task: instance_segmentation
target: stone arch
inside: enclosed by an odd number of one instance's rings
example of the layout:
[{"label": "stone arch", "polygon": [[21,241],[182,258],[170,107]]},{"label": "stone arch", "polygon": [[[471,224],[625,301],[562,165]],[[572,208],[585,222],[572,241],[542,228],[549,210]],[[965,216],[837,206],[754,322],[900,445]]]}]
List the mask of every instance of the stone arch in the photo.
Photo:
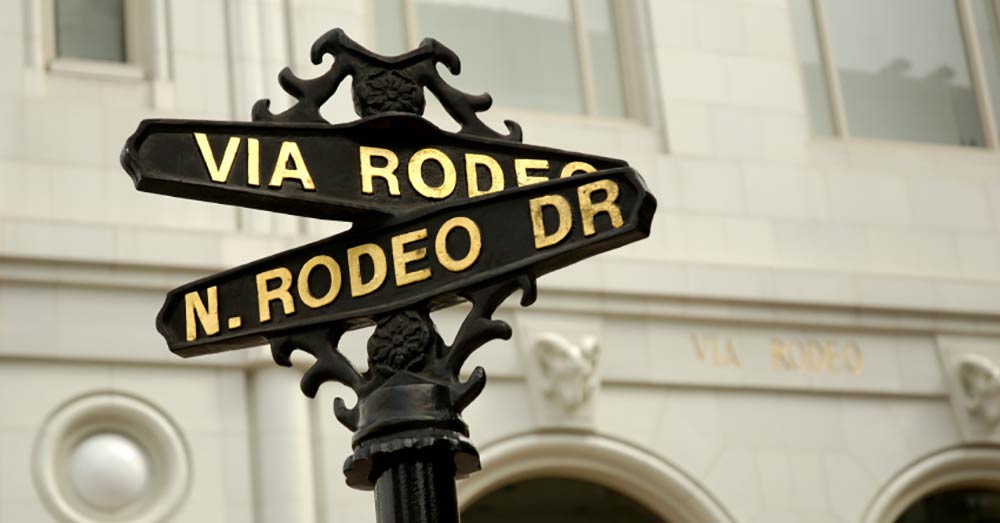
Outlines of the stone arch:
[{"label": "stone arch", "polygon": [[553,475],[584,480],[618,490],[642,504],[671,523],[735,523],[735,519],[698,483],[678,468],[655,455],[631,445],[599,435],[580,433],[533,433],[516,436],[492,443],[482,449],[483,470],[459,483],[459,506],[463,509],[499,487],[525,479]]},{"label": "stone arch", "polygon": [[1000,490],[1000,449],[985,447],[963,447],[948,449],[931,454],[911,464],[899,472],[879,490],[862,519],[862,523],[892,523],[910,506],[929,494],[946,488],[957,487],[984,487]]}]

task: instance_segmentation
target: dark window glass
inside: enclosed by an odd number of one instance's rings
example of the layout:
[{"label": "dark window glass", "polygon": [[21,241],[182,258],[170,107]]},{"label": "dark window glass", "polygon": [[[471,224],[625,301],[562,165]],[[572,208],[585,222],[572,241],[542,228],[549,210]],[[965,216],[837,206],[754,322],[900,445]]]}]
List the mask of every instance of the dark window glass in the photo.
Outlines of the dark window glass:
[{"label": "dark window glass", "polygon": [[618,492],[603,486],[579,480],[563,478],[537,478],[505,486],[485,496],[463,512],[461,521],[467,523],[666,523],[662,519],[635,501]]},{"label": "dark window glass", "polygon": [[896,521],[896,523],[1000,523],[1000,492],[984,490],[952,490],[928,495],[909,507]]},{"label": "dark window glass", "polygon": [[77,58],[118,62],[126,62],[124,0],[55,0],[56,52],[59,57]]},{"label": "dark window glass", "polygon": [[[413,10],[416,42],[428,36],[436,38],[457,53],[462,59],[462,75],[448,80],[457,87],[472,92],[489,91],[497,105],[566,113],[585,113],[586,109],[579,40],[586,40],[588,51],[595,115],[619,118],[625,116],[625,104],[614,10],[609,0],[583,0],[575,7],[572,0],[408,0]],[[379,53],[392,55],[411,50],[406,41],[405,0],[373,0],[376,23],[376,47]],[[579,18],[573,15],[577,7],[585,22],[578,26]]]},{"label": "dark window glass", "polygon": [[[958,4],[945,0],[822,0],[814,4],[822,7],[822,17],[834,73],[840,85],[840,103],[846,118],[847,135],[859,137],[984,147],[985,143],[978,101],[974,86]],[[831,95],[819,50],[817,15],[810,0],[794,0],[792,4],[800,57],[814,129],[821,135],[834,134],[829,109]],[[982,26],[987,16],[979,4],[972,4]],[[993,50],[987,46],[985,57],[988,61]]]}]

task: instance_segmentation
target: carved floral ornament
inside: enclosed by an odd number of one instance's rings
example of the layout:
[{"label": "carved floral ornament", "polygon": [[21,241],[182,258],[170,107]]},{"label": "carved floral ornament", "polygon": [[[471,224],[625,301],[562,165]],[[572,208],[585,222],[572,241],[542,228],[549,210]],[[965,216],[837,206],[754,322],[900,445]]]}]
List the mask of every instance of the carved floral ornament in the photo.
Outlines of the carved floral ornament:
[{"label": "carved floral ornament", "polygon": [[572,342],[563,336],[553,333],[545,333],[538,336],[533,345],[534,352],[543,375],[543,390],[546,396],[555,401],[566,411],[573,412],[587,403],[599,385],[599,378],[596,371],[599,357],[599,347],[597,339],[592,336],[584,336],[578,344]]},{"label": "carved floral ornament", "polygon": [[960,360],[957,366],[957,375],[963,391],[967,411],[988,427],[994,428],[1000,425],[1000,369],[986,357],[976,354],[965,354]]}]

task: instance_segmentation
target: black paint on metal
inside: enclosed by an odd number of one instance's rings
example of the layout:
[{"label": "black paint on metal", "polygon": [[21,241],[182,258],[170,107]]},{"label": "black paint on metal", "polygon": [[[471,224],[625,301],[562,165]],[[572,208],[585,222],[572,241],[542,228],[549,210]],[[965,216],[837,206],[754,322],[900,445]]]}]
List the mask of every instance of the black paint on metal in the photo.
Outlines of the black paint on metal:
[{"label": "black paint on metal", "polygon": [[480,468],[478,453],[466,438],[470,433],[460,414],[483,390],[486,378],[484,369],[477,367],[464,382],[458,375],[471,353],[493,339],[509,339],[513,332],[507,323],[491,318],[498,306],[515,291],[522,290],[521,305],[530,305],[536,298],[535,280],[526,275],[464,290],[462,296],[474,305],[450,345],[445,344],[432,322],[427,308],[412,307],[381,317],[368,345],[368,370],[361,375],[337,349],[342,329],[316,330],[271,340],[273,360],[282,365],[291,366],[290,354],[301,349],[316,357],[316,362],[304,375],[301,384],[304,393],[313,398],[322,382],[333,381],[346,385],[357,394],[358,403],[350,409],[341,397],[334,401],[334,411],[338,420],[355,433],[353,443],[355,451],[344,465],[348,484],[357,488],[371,488],[382,471],[392,467],[400,452],[424,449],[448,455],[458,477],[465,477]]},{"label": "black paint on metal", "polygon": [[506,136],[493,131],[478,118],[477,114],[490,108],[493,101],[489,94],[471,95],[460,91],[449,85],[440,75],[436,67],[438,63],[445,65],[452,74],[457,75],[461,72],[461,62],[454,52],[433,38],[425,38],[415,50],[393,57],[379,55],[361,46],[346,36],[343,30],[336,28],[321,36],[311,47],[311,61],[318,66],[326,53],[334,57],[334,61],[330,69],[318,78],[307,80],[296,77],[287,67],[279,73],[279,83],[285,91],[298,100],[293,107],[277,115],[269,111],[270,100],[259,100],[253,107],[252,116],[255,121],[275,121],[328,123],[320,114],[320,108],[334,93],[347,76],[352,76],[355,113],[362,117],[393,112],[401,112],[422,115],[425,105],[423,89],[427,88],[438,98],[444,108],[461,126],[461,134],[503,139],[518,142],[522,141],[522,130],[516,122],[504,120],[509,132]]},{"label": "black paint on metal", "polygon": [[[463,382],[459,372],[471,353],[491,340],[511,338],[511,326],[491,317],[504,300],[519,289],[524,307],[535,301],[537,277],[580,260],[648,236],[656,203],[637,173],[620,160],[523,145],[520,126],[507,120],[508,135],[495,132],[477,117],[493,103],[489,95],[469,95],[450,86],[439,75],[435,65],[444,64],[453,75],[461,72],[458,56],[436,40],[426,38],[416,50],[392,58],[371,53],[336,28],[316,40],[310,58],[317,65],[327,53],[335,59],[329,70],[316,79],[302,80],[284,68],[278,82],[298,102],[280,114],[271,113],[267,99],[253,106],[253,123],[167,120],[145,120],[121,152],[121,163],[140,191],[355,223],[350,231],[185,285],[170,292],[156,323],[172,351],[185,357],[268,343],[275,363],[291,367],[290,354],[299,349],[316,358],[301,380],[302,392],[313,398],[322,384],[331,381],[348,386],[358,397],[352,408],[340,397],[333,402],[337,420],[354,432],[353,449],[343,468],[348,485],[374,490],[379,523],[459,522],[454,480],[478,471],[481,462],[460,413],[484,390],[486,372],[479,366]],[[360,241],[377,243],[384,250],[391,235],[422,228],[430,230],[456,215],[472,218],[482,229],[483,252],[476,264],[459,274],[435,266],[430,243],[425,267],[432,269],[432,278],[400,287],[391,286],[372,294],[376,298],[338,301],[311,311],[300,306],[286,317],[281,307],[271,307],[272,320],[266,326],[253,316],[258,303],[254,274],[281,266],[295,273],[316,253],[334,256]],[[410,191],[395,197],[362,193],[359,186],[357,146],[389,148],[400,155],[400,166],[421,147],[435,147],[457,161],[466,152],[491,155],[502,165],[506,191],[470,198],[464,180],[449,197],[432,201]],[[612,179],[621,190],[617,200],[622,210],[623,225],[615,228],[607,216],[594,220],[595,233],[582,235],[579,208],[575,208],[571,232],[558,244],[540,248],[533,242],[528,201],[540,195],[558,195],[572,202],[581,184]],[[235,154],[234,181],[212,182],[195,143],[194,132],[206,134],[214,152],[221,154],[229,137],[259,140],[261,161],[259,186],[246,183],[247,152]],[[315,178],[316,191],[306,192],[294,182],[268,187],[266,164],[275,162],[277,143],[294,140]],[[187,340],[183,296],[217,285],[220,333]],[[352,76],[354,106],[360,121],[330,126],[319,110],[347,77]],[[364,325],[376,325],[368,346],[368,369],[361,374],[337,348],[344,331]],[[473,305],[451,344],[446,344],[434,327],[430,312],[464,300]],[[517,188],[513,158],[548,159],[550,181]],[[461,126],[458,134],[443,131],[421,118],[427,88]],[[562,166],[574,161],[588,162],[599,171],[556,180]],[[462,249],[448,236],[447,250]]]},{"label": "black paint on metal", "polygon": [[[186,357],[265,344],[265,338],[339,322],[344,330],[372,325],[378,317],[401,308],[426,304],[431,310],[454,304],[464,289],[525,274],[538,277],[580,260],[649,236],[655,202],[637,174],[628,167],[579,175],[458,202],[432,206],[371,228],[358,228],[238,267],[169,291],[156,325],[174,353]],[[479,226],[482,246],[478,261],[462,272],[450,272],[438,260],[434,251],[436,233],[447,220],[458,217],[467,217]],[[296,290],[301,269],[309,259],[319,255],[329,256],[341,267],[342,281],[337,298],[329,305],[314,309],[304,306]],[[529,201],[533,198],[555,194],[573,203],[572,228],[561,243],[540,249],[535,247]],[[385,281],[377,291],[353,298],[349,289],[347,249],[366,243],[376,244],[386,254],[388,267]],[[615,181],[619,189],[617,201],[623,215],[623,225],[614,228],[606,215],[596,216],[596,234],[585,236],[577,203],[579,187],[601,180]],[[204,293],[210,287],[217,287],[219,318],[239,317],[241,326],[231,330],[223,323],[218,334],[208,336],[200,331],[197,340],[186,340],[185,296],[192,292]],[[425,258],[410,264],[411,270],[430,269],[430,279],[397,287],[392,261],[391,237],[420,229],[427,230],[427,238],[413,243],[410,249],[427,248]],[[290,289],[295,306],[294,313],[286,315],[280,303],[274,300],[267,307],[272,319],[262,322],[258,309],[257,275],[276,268],[287,268],[294,278]],[[448,235],[449,248],[458,258],[468,251],[468,235],[460,231]],[[330,286],[330,277],[321,271],[312,271],[316,294],[323,294]],[[548,232],[556,229],[557,225],[547,225]]]},{"label": "black paint on metal", "polygon": [[379,475],[375,488],[375,496],[377,520],[381,523],[458,523],[459,519],[456,496],[456,485],[454,479],[455,470],[449,463],[450,457],[446,454],[419,452],[407,452],[402,458]]},{"label": "black paint on metal", "polygon": [[[408,163],[414,152],[431,147],[446,153],[458,171],[454,191],[446,201],[468,199],[470,193],[465,168],[465,153],[487,155],[496,160],[503,172],[504,187],[509,189],[518,187],[514,164],[515,158],[529,158],[549,161],[549,171],[533,171],[530,175],[557,178],[569,162],[583,161],[600,170],[626,166],[621,160],[444,131],[419,116],[404,114],[382,114],[339,125],[323,125],[294,123],[259,123],[176,120],[145,120],[128,140],[120,160],[140,191],[323,219],[353,221],[378,220],[391,215],[401,215],[427,208],[432,202],[414,190],[408,176]],[[194,139],[194,132],[205,133],[217,160],[221,158],[229,137],[254,138],[260,141],[259,184],[251,187],[247,178],[248,148],[244,142],[237,151],[227,183],[213,182]],[[372,194],[362,192],[359,146],[376,147],[393,151],[398,157],[397,177],[400,195],[390,195],[384,179],[374,178]],[[275,188],[268,184],[282,141],[291,140],[298,145],[316,187],[314,192],[306,190],[295,180]],[[440,167],[433,161],[425,165],[426,177],[441,176]],[[481,185],[489,188],[489,182],[482,180]],[[488,175],[483,168],[477,175]]]}]

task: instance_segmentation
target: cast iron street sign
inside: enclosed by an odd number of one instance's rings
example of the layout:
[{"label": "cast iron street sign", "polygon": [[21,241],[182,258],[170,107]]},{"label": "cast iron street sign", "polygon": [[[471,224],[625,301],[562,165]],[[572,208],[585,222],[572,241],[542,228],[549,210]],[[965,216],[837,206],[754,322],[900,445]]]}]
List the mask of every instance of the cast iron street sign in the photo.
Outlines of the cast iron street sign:
[{"label": "cast iron street sign", "polygon": [[342,125],[267,123],[205,122],[174,120],[145,120],[127,143],[123,160],[138,189],[143,191],[319,218],[355,221],[359,219],[404,214],[437,201],[464,199],[580,173],[628,165],[624,161],[445,132],[417,115],[394,114],[373,116]]},{"label": "cast iron street sign", "polygon": [[[302,379],[302,390],[311,397],[325,381],[344,383],[358,396],[354,407],[337,397],[333,409],[338,420],[354,432],[353,451],[343,468],[349,486],[374,490],[379,522],[458,522],[454,479],[475,472],[481,464],[460,413],[485,387],[485,372],[478,367],[464,380],[460,371],[471,353],[490,340],[510,338],[511,326],[491,318],[499,305],[519,288],[524,306],[535,300],[535,278],[581,260],[649,236],[656,202],[637,173],[622,160],[521,144],[521,127],[507,120],[507,135],[493,131],[476,116],[491,106],[491,97],[458,92],[439,76],[438,63],[457,75],[461,65],[456,55],[434,39],[425,39],[417,50],[391,58],[371,53],[335,29],[322,36],[311,48],[312,61],[318,65],[326,53],[335,58],[328,72],[305,81],[284,68],[278,82],[298,101],[284,113],[272,114],[267,99],[254,105],[252,123],[179,120],[144,120],[122,150],[121,163],[140,191],[353,223],[349,231],[187,284],[170,292],[156,322],[172,352],[187,357],[269,343],[275,362],[289,367],[291,352],[303,350],[316,358]],[[333,126],[320,116],[320,108],[350,75],[357,121]],[[375,324],[368,346],[368,369],[361,374],[337,349],[344,331]],[[431,321],[430,312],[465,300],[473,305],[451,344],[446,344]],[[436,96],[461,128],[457,133],[445,132],[422,118],[425,88]]]},{"label": "cast iron street sign", "polygon": [[654,202],[638,177],[629,167],[580,175],[474,199],[433,206],[377,227],[354,230],[246,265],[179,288],[170,293],[158,319],[158,327],[175,354],[190,356],[264,344],[268,337],[338,321],[357,327],[374,323],[375,317],[429,300],[436,306],[455,302],[448,296],[475,284],[531,272],[535,277],[648,235]]}]

